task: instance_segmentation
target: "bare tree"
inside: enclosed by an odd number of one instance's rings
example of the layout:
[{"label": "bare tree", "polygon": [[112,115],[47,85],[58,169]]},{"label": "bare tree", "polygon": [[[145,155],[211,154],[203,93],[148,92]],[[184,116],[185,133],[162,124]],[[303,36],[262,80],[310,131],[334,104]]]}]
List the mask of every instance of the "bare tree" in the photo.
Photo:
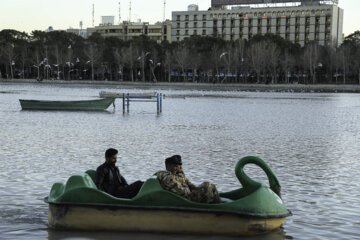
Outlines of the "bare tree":
[{"label": "bare tree", "polygon": [[245,41],[241,39],[236,42],[234,48],[234,64],[235,68],[236,82],[239,82],[239,78],[238,80],[239,75],[238,73],[243,71],[243,66],[245,59]]},{"label": "bare tree", "polygon": [[91,65],[91,80],[94,80],[94,69],[95,65],[98,61],[100,59],[101,55],[102,52],[100,51],[98,46],[91,42],[89,42],[86,47],[86,49],[84,53]]},{"label": "bare tree", "polygon": [[351,61],[350,57],[351,51],[350,47],[347,45],[342,45],[338,53],[339,53],[340,60],[340,64],[343,71],[343,84],[346,84],[346,79],[348,74],[350,70],[350,65]]},{"label": "bare tree", "polygon": [[285,83],[289,83],[289,75],[292,71],[294,64],[295,66],[295,61],[294,57],[290,54],[288,50],[285,50],[285,51],[280,62],[280,64],[285,75]]},{"label": "bare tree", "polygon": [[261,73],[265,72],[264,71],[265,63],[265,57],[266,45],[264,41],[260,41],[260,42],[253,43],[250,47],[248,51],[248,55],[250,60],[250,64],[252,68],[255,72],[257,76],[257,83],[260,83],[260,79]]},{"label": "bare tree", "polygon": [[54,44],[53,49],[52,47],[53,51],[53,55],[55,56],[56,63],[52,66],[55,66],[57,69],[57,73],[56,71],[57,77],[57,79],[60,79],[60,66],[62,62],[63,56],[62,51],[61,51],[59,46],[58,44]]},{"label": "bare tree", "polygon": [[275,43],[268,41],[266,42],[265,43],[266,51],[264,52],[265,54],[265,63],[270,72],[272,77],[271,82],[271,83],[275,84],[273,83],[277,84],[277,70],[279,66],[279,59],[281,52],[279,47]]},{"label": "bare tree", "polygon": [[[219,46],[216,44],[214,44],[212,48],[211,55],[210,53],[211,65],[212,65],[211,70],[213,76],[212,76],[213,78],[216,77],[216,82],[219,82],[220,71],[219,70],[221,63],[221,59],[220,57],[223,52],[223,49]],[[215,77],[214,75],[215,73]]]},{"label": "bare tree", "polygon": [[353,60],[354,65],[354,69],[358,70],[357,71],[358,80],[358,84],[360,84],[360,48],[357,48],[357,52],[356,50],[354,61]]},{"label": "bare tree", "polygon": [[220,58],[225,64],[226,70],[226,74],[225,72],[224,77],[221,82],[222,83],[226,81],[231,72],[231,66],[235,66],[234,65],[237,61],[238,56],[236,54],[236,49],[230,42],[225,49],[225,52],[221,53]]},{"label": "bare tree", "polygon": [[157,82],[157,78],[155,74],[155,69],[156,67],[161,65],[161,62],[160,64],[158,53],[156,49],[153,49],[153,50],[150,56],[151,56],[151,57],[148,62],[149,62],[149,66],[151,73],[154,82]]},{"label": "bare tree", "polygon": [[6,43],[3,49],[4,54],[6,57],[7,61],[9,65],[10,71],[10,78],[12,79],[14,78],[13,69],[14,64],[15,66],[14,57],[14,44],[12,43]]},{"label": "bare tree", "polygon": [[[171,82],[171,73],[173,61],[173,54],[171,50],[169,49],[167,49],[165,53],[165,57],[163,63],[165,64],[163,64],[165,68],[164,67],[165,73],[165,77],[166,75],[166,71],[167,72],[168,78],[168,82]],[[165,78],[166,81],[166,76]]]},{"label": "bare tree", "polygon": [[312,79],[312,84],[315,84],[316,82],[316,69],[318,68],[319,64],[319,48],[317,43],[316,42],[312,42],[305,46],[304,57],[304,65],[305,69],[309,71],[311,79]]},{"label": "bare tree", "polygon": [[122,80],[123,80],[123,74],[124,66],[126,62],[126,54],[124,49],[122,48],[115,48],[114,51],[114,57],[119,70],[119,79]]},{"label": "bare tree", "polygon": [[25,68],[28,54],[28,50],[27,45],[23,44],[25,45],[18,46],[20,47],[20,56],[19,54],[18,58],[21,64],[21,69],[22,69],[21,71],[22,79],[26,78],[25,77]]},{"label": "bare tree", "polygon": [[183,80],[185,83],[186,79],[186,76],[185,69],[187,65],[189,56],[189,51],[187,47],[183,45],[179,45],[174,51],[174,58],[175,62],[179,68],[180,68],[183,75]]},{"label": "bare tree", "polygon": [[41,57],[41,49],[40,51],[39,47],[35,47],[34,52],[33,50],[33,55],[32,62],[34,63],[33,66],[34,67],[37,69],[37,78],[39,81],[40,77],[40,66],[42,65],[40,61]]},{"label": "bare tree", "polygon": [[134,79],[134,65],[135,59],[136,61],[134,50],[132,42],[129,47],[125,49],[125,51],[124,52],[126,61],[128,64],[129,69],[130,73],[130,78],[133,83]]}]

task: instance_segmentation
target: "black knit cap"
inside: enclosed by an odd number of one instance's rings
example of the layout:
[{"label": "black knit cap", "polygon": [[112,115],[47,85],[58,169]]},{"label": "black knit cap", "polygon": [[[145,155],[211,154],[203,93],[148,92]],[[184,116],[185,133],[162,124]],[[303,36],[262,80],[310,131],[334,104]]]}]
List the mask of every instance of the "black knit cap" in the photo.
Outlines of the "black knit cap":
[{"label": "black knit cap", "polygon": [[166,158],[165,163],[166,165],[171,164],[178,165],[182,165],[182,163],[181,156],[179,155],[173,155],[172,157]]}]

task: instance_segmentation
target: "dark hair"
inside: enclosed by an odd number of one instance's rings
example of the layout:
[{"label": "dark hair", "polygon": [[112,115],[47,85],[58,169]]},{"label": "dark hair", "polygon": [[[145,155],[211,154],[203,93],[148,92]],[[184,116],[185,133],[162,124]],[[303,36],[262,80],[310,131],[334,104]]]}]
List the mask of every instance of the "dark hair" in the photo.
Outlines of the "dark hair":
[{"label": "dark hair", "polygon": [[165,164],[166,166],[170,164],[178,165],[182,165],[182,163],[181,156],[179,155],[172,155],[174,156],[165,159]]},{"label": "dark hair", "polygon": [[117,150],[113,148],[108,148],[110,149],[107,149],[105,153],[105,157],[106,159],[111,157],[118,153],[118,150]]}]

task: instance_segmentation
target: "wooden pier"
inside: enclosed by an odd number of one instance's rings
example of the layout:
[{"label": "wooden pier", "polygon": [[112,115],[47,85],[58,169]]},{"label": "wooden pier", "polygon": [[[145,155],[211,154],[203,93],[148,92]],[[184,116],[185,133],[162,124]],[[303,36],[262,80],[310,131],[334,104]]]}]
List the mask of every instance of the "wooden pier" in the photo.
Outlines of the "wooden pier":
[{"label": "wooden pier", "polygon": [[100,97],[104,98],[108,97],[115,98],[122,98],[123,113],[129,112],[130,110],[130,102],[156,102],[157,110],[158,114],[162,112],[162,103],[163,95],[164,94],[155,92],[153,93],[118,93],[100,92]]}]

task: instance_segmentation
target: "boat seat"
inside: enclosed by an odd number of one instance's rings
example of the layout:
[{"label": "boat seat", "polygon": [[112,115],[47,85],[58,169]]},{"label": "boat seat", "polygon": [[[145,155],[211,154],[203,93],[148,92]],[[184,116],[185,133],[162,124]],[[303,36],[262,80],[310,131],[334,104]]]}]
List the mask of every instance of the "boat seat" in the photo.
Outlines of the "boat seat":
[{"label": "boat seat", "polygon": [[221,197],[221,199],[220,197],[221,203],[227,203],[232,202],[234,201],[228,198]]},{"label": "boat seat", "polygon": [[72,175],[68,180],[65,185],[65,191],[67,191],[72,189],[81,188],[83,187],[97,189],[96,185],[95,184],[89,175],[79,176],[81,175]]},{"label": "boat seat", "polygon": [[92,169],[88,170],[85,172],[85,173],[89,175],[95,184],[96,172],[96,171]]}]

